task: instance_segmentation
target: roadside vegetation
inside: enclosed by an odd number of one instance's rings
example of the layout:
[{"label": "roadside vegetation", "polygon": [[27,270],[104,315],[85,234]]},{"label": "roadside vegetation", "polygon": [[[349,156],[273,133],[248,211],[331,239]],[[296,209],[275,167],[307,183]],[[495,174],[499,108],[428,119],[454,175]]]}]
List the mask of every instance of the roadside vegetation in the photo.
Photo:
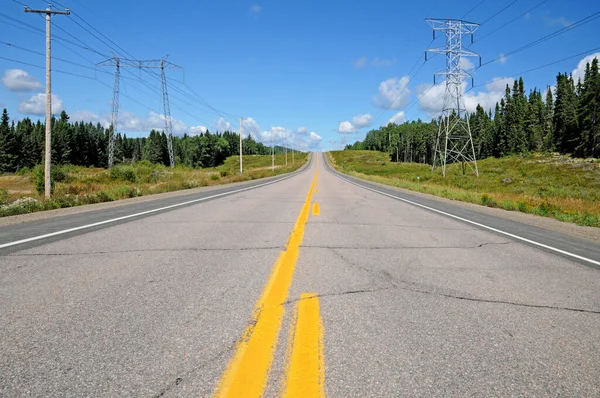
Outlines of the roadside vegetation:
[{"label": "roadside vegetation", "polygon": [[450,166],[445,179],[439,170],[432,172],[430,165],[418,163],[400,162],[391,162],[389,154],[376,151],[354,150],[329,152],[328,156],[335,168],[344,173],[376,182],[451,199],[493,207],[550,217],[560,220],[587,226],[600,227],[600,161],[596,159],[575,159],[568,156],[556,154],[542,154],[516,155],[500,158],[489,158],[478,162],[480,176],[464,175],[458,165]]},{"label": "roadside vegetation", "polygon": [[17,173],[0,175],[0,217],[53,209],[103,202],[186,189],[245,181],[277,175],[294,171],[307,161],[308,155],[304,153],[294,153],[295,162],[293,165],[291,154],[288,154],[288,167],[285,166],[285,155],[281,154],[276,155],[274,171],[271,167],[271,155],[243,155],[244,174],[239,173],[239,156],[228,157],[220,166],[208,168],[195,168],[179,164],[174,168],[159,164],[152,163],[146,160],[129,164],[121,164],[109,169],[67,165],[53,166],[52,171],[53,196],[51,200],[45,200],[43,196],[44,188],[44,178],[43,167],[39,165],[32,168],[21,168]]}]

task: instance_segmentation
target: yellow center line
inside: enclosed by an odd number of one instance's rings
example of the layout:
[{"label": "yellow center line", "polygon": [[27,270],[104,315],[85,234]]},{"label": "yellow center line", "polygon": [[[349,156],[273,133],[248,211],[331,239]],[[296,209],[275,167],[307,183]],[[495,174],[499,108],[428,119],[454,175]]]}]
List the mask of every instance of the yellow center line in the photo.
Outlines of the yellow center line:
[{"label": "yellow center line", "polygon": [[287,299],[304,233],[305,225],[308,219],[314,187],[318,174],[318,169],[314,176],[309,190],[302,208],[287,242],[285,250],[281,252],[273,267],[270,276],[259,300],[256,304],[250,324],[236,344],[235,351],[213,395],[215,397],[258,397],[262,396],[266,387],[271,366],[276,347],[284,313],[284,308],[283,304]]},{"label": "yellow center line", "polygon": [[320,215],[320,210],[319,203],[315,202],[313,203],[312,214],[316,216]]},{"label": "yellow center line", "polygon": [[286,377],[284,381],[283,398],[310,398],[325,397],[325,370],[323,349],[324,345],[324,335],[322,319],[320,315],[319,300],[315,293],[303,293],[296,305],[293,323],[289,333]]}]

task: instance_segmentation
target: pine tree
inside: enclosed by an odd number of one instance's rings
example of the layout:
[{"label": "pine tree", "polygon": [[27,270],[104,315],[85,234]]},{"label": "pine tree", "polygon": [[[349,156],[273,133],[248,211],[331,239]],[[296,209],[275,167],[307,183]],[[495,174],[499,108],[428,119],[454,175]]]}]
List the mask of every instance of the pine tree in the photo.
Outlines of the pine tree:
[{"label": "pine tree", "polygon": [[562,153],[572,153],[575,148],[578,128],[577,119],[577,100],[575,92],[575,87],[572,78],[565,74],[558,73],[557,82],[556,97],[554,113],[554,125],[555,147]]},{"label": "pine tree", "polygon": [[73,142],[71,131],[71,126],[69,123],[69,115],[63,110],[60,115],[60,119],[56,120],[52,117],[52,134],[51,138],[52,144],[52,164],[61,164],[66,163],[70,160],[72,151],[71,146]]},{"label": "pine tree", "polygon": [[1,117],[0,126],[0,172],[15,172],[18,166],[19,156],[19,147],[15,135],[14,122],[12,128],[9,123],[9,116],[7,110],[4,109]]},{"label": "pine tree", "polygon": [[554,103],[552,91],[550,87],[547,87],[546,98],[544,106],[544,119],[543,132],[542,149],[545,151],[551,152],[555,150],[554,123],[553,124],[554,116]]},{"label": "pine tree", "polygon": [[524,125],[526,135],[527,151],[541,151],[543,144],[544,120],[544,104],[542,100],[542,94],[535,88],[530,94],[528,102],[527,113],[525,114]]},{"label": "pine tree", "polygon": [[598,64],[598,59],[594,58],[591,65],[587,63],[583,82],[581,89],[581,95],[579,103],[578,118],[581,133],[579,141],[575,149],[575,155],[583,157],[591,156],[593,157],[598,156],[600,143],[600,76]]}]

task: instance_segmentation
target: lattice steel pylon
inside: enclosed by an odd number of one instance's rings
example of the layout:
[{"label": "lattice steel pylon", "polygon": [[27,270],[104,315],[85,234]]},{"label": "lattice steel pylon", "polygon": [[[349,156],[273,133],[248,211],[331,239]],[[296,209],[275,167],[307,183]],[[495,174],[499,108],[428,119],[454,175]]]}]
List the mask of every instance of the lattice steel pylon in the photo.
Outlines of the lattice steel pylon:
[{"label": "lattice steel pylon", "polygon": [[175,164],[172,142],[172,122],[169,103],[166,78],[165,69],[182,69],[182,68],[167,61],[167,55],[161,59],[149,60],[141,60],[124,58],[120,58],[115,56],[97,64],[99,66],[116,65],[115,84],[113,94],[113,105],[111,122],[113,127],[109,137],[109,156],[108,163],[111,168],[113,164],[114,146],[119,106],[119,91],[120,67],[128,67],[140,69],[161,69],[160,77],[165,123],[165,133],[167,137],[167,142],[170,164],[173,168]]},{"label": "lattice steel pylon", "polygon": [[111,168],[114,163],[114,146],[117,129],[119,106],[119,97],[120,75],[120,59],[115,56],[97,64],[99,66],[113,65],[116,67],[115,72],[115,79],[114,84],[112,105],[111,122],[111,127],[109,131],[108,154],[108,167]]},{"label": "lattice steel pylon", "polygon": [[445,35],[445,48],[427,49],[426,58],[428,52],[446,55],[446,69],[434,75],[445,75],[445,90],[443,106],[441,112],[432,168],[432,172],[438,163],[442,166],[442,175],[446,177],[446,166],[450,163],[461,163],[465,173],[465,163],[478,177],[478,170],[468,116],[464,101],[463,82],[467,77],[472,77],[470,73],[464,70],[461,61],[462,57],[479,57],[479,55],[471,51],[464,49],[462,43],[464,35],[470,35],[473,42],[473,34],[480,24],[478,24],[456,19],[427,19],[426,21],[432,26],[435,40],[435,31],[443,31]]},{"label": "lattice steel pylon", "polygon": [[172,143],[172,124],[170,108],[166,78],[164,69],[166,61],[166,57],[161,60],[160,66],[161,72],[161,81],[163,101],[164,112],[167,140],[168,150],[170,162],[170,166],[174,167],[175,164]]}]

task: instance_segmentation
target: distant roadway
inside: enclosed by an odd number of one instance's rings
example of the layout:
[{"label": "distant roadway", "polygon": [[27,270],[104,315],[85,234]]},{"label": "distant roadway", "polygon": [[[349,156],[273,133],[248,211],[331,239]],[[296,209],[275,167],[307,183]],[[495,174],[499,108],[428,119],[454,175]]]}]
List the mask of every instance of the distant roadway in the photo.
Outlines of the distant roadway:
[{"label": "distant roadway", "polygon": [[165,198],[0,226],[0,397],[132,396],[137,397],[372,397],[536,396],[600,397],[600,243],[477,212],[453,204],[351,178],[333,171],[323,154],[314,154],[308,167],[290,175]]}]

